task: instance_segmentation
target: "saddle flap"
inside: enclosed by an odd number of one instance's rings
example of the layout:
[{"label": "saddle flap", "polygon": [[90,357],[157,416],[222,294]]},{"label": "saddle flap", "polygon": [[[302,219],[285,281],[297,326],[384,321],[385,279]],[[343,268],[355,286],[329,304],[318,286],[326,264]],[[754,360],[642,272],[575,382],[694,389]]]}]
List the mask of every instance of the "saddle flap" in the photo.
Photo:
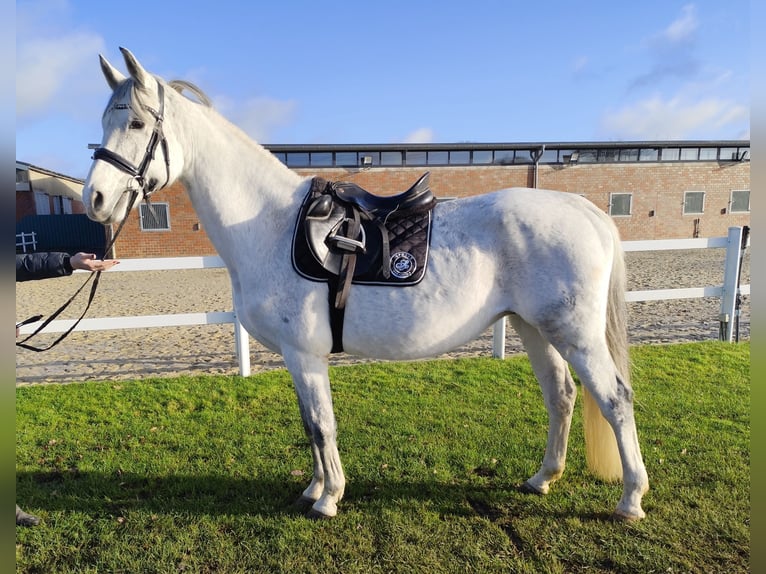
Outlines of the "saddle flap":
[{"label": "saddle flap", "polygon": [[341,206],[334,205],[330,201],[330,209],[324,217],[312,216],[310,209],[304,223],[307,242],[311,252],[320,265],[332,273],[337,274],[340,267],[341,254],[332,252],[326,240],[333,228],[341,224],[345,216],[345,211]]},{"label": "saddle flap", "polygon": [[357,268],[360,273],[366,272],[379,251],[380,247],[380,237],[376,234],[377,228],[369,226],[367,222],[362,222],[359,237],[347,237],[343,235],[342,228],[347,218],[346,208],[340,204],[331,203],[329,212],[323,217],[318,216],[318,211],[311,217],[311,206],[307,214],[304,223],[305,234],[309,249],[316,260],[325,270],[334,275],[339,274],[344,253],[352,252],[358,255]]}]

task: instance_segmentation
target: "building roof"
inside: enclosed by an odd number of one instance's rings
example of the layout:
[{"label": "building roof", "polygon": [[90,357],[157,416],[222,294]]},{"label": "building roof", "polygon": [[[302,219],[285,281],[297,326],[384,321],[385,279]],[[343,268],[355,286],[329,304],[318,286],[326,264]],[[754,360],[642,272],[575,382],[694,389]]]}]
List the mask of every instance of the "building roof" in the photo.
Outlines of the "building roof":
[{"label": "building roof", "polygon": [[16,160],[16,169],[24,169],[60,179],[64,179],[83,186],[85,180],[57,172],[38,166],[29,163]]}]

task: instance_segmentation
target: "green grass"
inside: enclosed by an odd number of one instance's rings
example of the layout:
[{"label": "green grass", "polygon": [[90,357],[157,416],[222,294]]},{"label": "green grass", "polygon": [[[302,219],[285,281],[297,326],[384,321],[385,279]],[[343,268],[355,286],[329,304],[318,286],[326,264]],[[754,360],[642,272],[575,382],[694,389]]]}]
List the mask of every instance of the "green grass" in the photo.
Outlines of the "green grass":
[{"label": "green grass", "polygon": [[517,486],[537,470],[545,444],[547,420],[540,392],[525,357],[375,364],[331,369],[341,454],[348,482],[337,518],[310,522],[291,505],[310,479],[311,461],[289,376],[281,370],[249,377],[194,377],[17,388],[16,397],[17,499],[23,508],[43,518],[40,526],[16,530],[17,572],[292,572],[749,572],[750,422],[749,344],[701,343],[633,348],[632,352],[639,436],[652,487],[643,502],[648,518],[633,525],[608,520],[620,496],[620,486],[596,481],[585,469],[579,409],[572,428],[567,471],[547,497],[519,493]]}]

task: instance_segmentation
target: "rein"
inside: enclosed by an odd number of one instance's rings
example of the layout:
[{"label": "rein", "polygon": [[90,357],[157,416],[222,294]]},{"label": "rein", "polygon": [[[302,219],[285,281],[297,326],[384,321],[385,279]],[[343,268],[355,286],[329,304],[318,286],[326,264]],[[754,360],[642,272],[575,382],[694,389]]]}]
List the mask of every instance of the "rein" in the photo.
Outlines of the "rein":
[{"label": "rein", "polygon": [[[69,300],[44,321],[36,330],[21,341],[16,342],[16,346],[37,352],[49,350],[63,340],[76,328],[87,312],[95,295],[99,282],[101,271],[92,272],[80,288],[71,296]],[[156,189],[147,190],[146,172],[154,157],[158,145],[160,145],[164,158],[166,173],[166,181],[159,189],[166,187],[170,179],[170,171],[168,147],[162,128],[164,117],[164,89],[162,83],[158,82],[159,111],[156,111],[147,106],[143,106],[155,119],[155,124],[143,158],[137,167],[122,156],[104,147],[99,147],[94,151],[92,159],[105,161],[118,169],[131,175],[139,186],[142,199],[151,205],[148,198]],[[26,342],[34,337],[65,310],[93,278],[93,281],[85,309],[76,321],[59,337],[46,347],[37,347]],[[124,191],[132,193],[123,219],[105,249],[105,253],[109,252],[123,228],[130,212],[139,194],[139,190],[130,186]]]},{"label": "rein", "polygon": [[[91,273],[85,281],[70,298],[44,321],[36,330],[21,341],[16,342],[16,346],[24,348],[31,351],[40,352],[48,350],[55,346],[67,337],[77,326],[86,314],[95,296],[96,291],[102,271],[96,271]],[[28,343],[27,342],[41,332],[45,327],[59,316],[77,297],[85,287],[93,278],[93,281],[86,306],[82,313],[68,329],[47,347],[37,347]],[[117,230],[105,248],[105,253],[108,253],[113,246],[128,218],[126,211],[126,215],[121,222]],[[138,191],[132,188],[131,193],[130,208],[138,197]],[[31,322],[35,318],[31,318],[21,323]]]}]

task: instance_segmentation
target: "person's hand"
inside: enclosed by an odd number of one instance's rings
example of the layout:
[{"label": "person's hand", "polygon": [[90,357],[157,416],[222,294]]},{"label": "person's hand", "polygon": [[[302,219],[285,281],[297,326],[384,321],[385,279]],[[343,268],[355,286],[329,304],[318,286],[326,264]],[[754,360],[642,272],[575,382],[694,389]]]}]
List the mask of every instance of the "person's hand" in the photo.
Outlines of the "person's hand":
[{"label": "person's hand", "polygon": [[80,252],[70,257],[70,263],[73,269],[77,269],[89,271],[105,271],[111,268],[120,262],[117,260],[101,260],[97,259],[95,254]]}]

